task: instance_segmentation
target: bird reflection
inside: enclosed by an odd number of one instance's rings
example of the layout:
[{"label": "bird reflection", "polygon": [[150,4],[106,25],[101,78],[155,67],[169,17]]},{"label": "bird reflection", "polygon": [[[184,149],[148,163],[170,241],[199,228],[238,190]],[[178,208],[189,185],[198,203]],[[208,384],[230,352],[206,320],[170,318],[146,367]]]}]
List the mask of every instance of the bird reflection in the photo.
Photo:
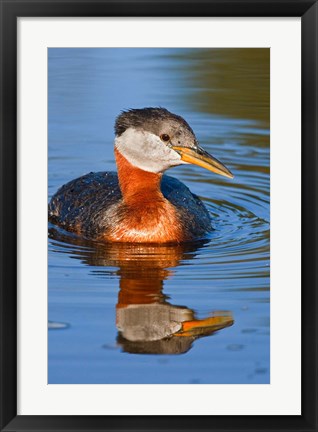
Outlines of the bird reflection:
[{"label": "bird reflection", "polygon": [[[120,278],[118,300],[116,307],[116,324],[118,332],[117,342],[122,348],[124,352],[144,354],[180,354],[188,351],[196,339],[211,335],[217,331],[232,325],[234,321],[230,311],[215,311],[208,317],[201,319],[197,318],[193,310],[185,306],[173,305],[168,302],[169,297],[163,293],[164,281],[170,278],[174,273],[173,269],[181,264],[183,260],[189,260],[194,258],[198,249],[202,247],[206,241],[170,245],[128,244],[117,243],[103,244],[81,239],[50,225],[49,232],[49,237],[53,240],[52,244],[61,246],[55,241],[75,246],[71,251],[71,256],[92,267],[99,267],[98,274],[109,275],[109,267],[117,267],[115,272]],[[104,271],[100,267],[105,267]]]}]

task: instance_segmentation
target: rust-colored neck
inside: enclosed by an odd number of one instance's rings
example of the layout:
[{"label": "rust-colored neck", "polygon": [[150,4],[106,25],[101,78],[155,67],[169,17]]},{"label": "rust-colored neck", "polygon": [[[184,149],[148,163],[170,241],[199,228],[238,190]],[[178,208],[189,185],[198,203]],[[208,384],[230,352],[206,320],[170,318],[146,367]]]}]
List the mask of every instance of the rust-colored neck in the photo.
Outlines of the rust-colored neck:
[{"label": "rust-colored neck", "polygon": [[141,243],[148,242],[158,243],[175,242],[179,242],[184,240],[184,235],[183,228],[178,215],[176,209],[163,195],[160,188],[160,183],[162,174],[148,172],[135,167],[115,148],[115,154],[118,170],[119,183],[123,197],[123,201],[119,207],[119,214],[112,229],[106,233],[104,239],[111,241],[137,242]]},{"label": "rust-colored neck", "polygon": [[160,185],[162,174],[160,174],[145,171],[134,166],[115,148],[115,155],[118,171],[119,184],[124,200],[128,204],[136,204],[141,202],[145,205],[150,202],[161,201],[164,199],[160,189]]}]

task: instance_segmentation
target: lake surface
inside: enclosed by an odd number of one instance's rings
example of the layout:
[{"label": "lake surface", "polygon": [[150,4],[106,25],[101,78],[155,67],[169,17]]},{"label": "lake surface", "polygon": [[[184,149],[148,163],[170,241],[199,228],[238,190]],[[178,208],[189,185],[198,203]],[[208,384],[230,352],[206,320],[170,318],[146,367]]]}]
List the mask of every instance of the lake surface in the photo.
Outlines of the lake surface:
[{"label": "lake surface", "polygon": [[106,245],[80,239],[49,224],[48,247],[49,267],[48,308],[49,318],[48,383],[157,383],[165,384],[246,383],[270,383],[270,200],[269,49],[49,49],[49,154],[48,199],[65,183],[90,171],[116,171],[113,148],[115,118],[122,109],[161,106],[184,117],[193,129],[201,146],[224,163],[236,177],[230,180],[193,165],[185,165],[171,169],[168,173],[182,181],[203,200],[212,216],[214,230],[206,240],[178,246]]}]

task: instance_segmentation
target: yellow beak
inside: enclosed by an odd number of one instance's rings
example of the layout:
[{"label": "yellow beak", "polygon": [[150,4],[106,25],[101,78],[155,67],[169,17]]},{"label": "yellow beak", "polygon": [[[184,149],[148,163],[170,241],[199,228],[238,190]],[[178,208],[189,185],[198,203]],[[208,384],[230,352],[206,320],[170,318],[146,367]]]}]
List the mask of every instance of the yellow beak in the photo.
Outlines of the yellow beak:
[{"label": "yellow beak", "polygon": [[207,152],[198,146],[194,148],[178,146],[172,146],[172,149],[176,151],[180,154],[182,160],[185,162],[197,165],[216,173],[224,176],[230,178],[234,177],[228,168],[215,158]]}]

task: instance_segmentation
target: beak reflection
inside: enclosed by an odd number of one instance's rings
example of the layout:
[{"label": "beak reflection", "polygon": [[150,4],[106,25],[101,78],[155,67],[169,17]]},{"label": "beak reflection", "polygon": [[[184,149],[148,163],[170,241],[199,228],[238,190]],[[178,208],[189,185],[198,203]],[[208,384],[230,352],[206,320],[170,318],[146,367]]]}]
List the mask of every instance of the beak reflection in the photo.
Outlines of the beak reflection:
[{"label": "beak reflection", "polygon": [[[71,253],[73,259],[78,259],[85,265],[92,267],[98,267],[99,276],[109,278],[109,267],[116,268],[116,273],[119,279],[119,287],[116,311],[117,343],[124,352],[136,354],[183,354],[190,350],[194,342],[200,338],[212,335],[216,332],[233,325],[234,321],[231,311],[221,310],[213,310],[213,302],[209,305],[211,312],[204,317],[198,317],[193,309],[185,305],[173,304],[164,292],[164,285],[166,280],[173,278],[174,270],[185,259],[189,260],[194,258],[199,248],[204,245],[205,241],[172,245],[163,245],[123,244],[117,243],[101,244],[73,236],[51,226],[49,231],[52,244],[56,241],[75,246]],[[102,267],[106,267],[104,273]]]}]

